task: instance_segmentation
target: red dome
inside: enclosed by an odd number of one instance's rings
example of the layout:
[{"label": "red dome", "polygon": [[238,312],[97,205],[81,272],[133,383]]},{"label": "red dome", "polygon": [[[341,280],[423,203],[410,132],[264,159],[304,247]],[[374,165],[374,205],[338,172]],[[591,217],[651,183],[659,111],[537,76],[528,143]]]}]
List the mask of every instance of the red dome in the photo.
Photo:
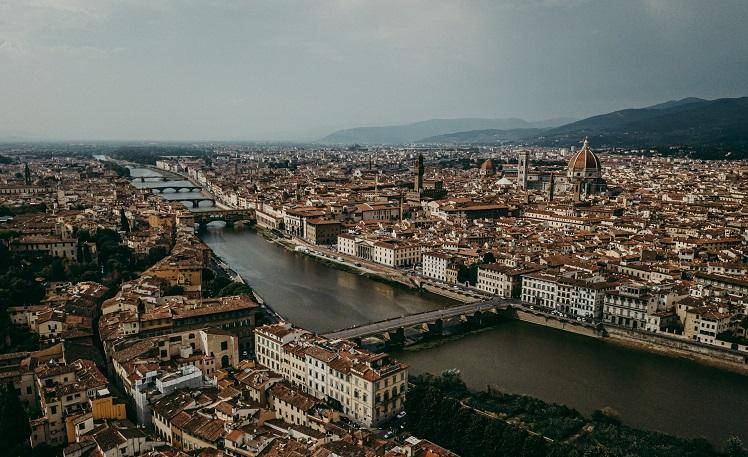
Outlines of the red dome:
[{"label": "red dome", "polygon": [[587,139],[585,139],[583,146],[571,159],[569,162],[569,175],[574,177],[578,173],[588,174],[592,172],[601,173],[601,164],[599,159],[594,152],[590,150]]}]

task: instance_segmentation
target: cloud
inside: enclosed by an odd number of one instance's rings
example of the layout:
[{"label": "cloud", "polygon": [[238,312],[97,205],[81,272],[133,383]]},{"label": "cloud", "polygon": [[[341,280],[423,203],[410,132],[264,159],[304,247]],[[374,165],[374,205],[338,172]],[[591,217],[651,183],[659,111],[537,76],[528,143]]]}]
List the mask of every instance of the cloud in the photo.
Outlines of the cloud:
[{"label": "cloud", "polygon": [[467,116],[544,118],[588,114],[686,96],[733,96],[745,93],[748,32],[741,20],[748,13],[745,0],[720,0],[720,9],[703,0],[165,0],[0,0],[0,66],[14,68],[13,72],[0,72],[0,124],[47,133],[77,137],[120,138],[261,137],[268,132],[301,132],[312,137],[328,133],[321,128]]}]

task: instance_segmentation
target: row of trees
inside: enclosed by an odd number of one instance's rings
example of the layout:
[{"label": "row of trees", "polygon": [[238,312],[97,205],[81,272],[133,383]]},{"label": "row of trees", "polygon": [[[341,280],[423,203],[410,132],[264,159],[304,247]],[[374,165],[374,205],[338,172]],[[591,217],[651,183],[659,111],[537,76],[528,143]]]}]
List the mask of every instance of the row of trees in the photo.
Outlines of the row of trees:
[{"label": "row of trees", "polygon": [[115,162],[111,161],[102,161],[103,165],[105,169],[113,170],[118,176],[123,177],[130,177],[130,169],[124,166],[120,165]]},{"label": "row of trees", "polygon": [[598,411],[589,419],[572,409],[547,403],[530,397],[505,394],[495,391],[471,393],[457,374],[444,374],[440,376],[425,375],[412,378],[414,386],[408,393],[406,400],[406,410],[408,414],[408,427],[413,434],[430,440],[466,457],[510,456],[605,457],[748,457],[748,453],[739,438],[730,438],[723,453],[716,451],[710,443],[703,439],[687,440],[659,433],[634,429],[621,424],[615,416],[606,411]]},{"label": "row of trees", "polygon": [[0,216],[13,216],[22,214],[33,213],[41,213],[46,212],[47,207],[43,202],[38,204],[31,204],[15,206],[11,207],[7,206],[0,206]]},{"label": "row of trees", "polygon": [[252,293],[252,288],[249,286],[243,283],[233,281],[227,276],[221,272],[216,273],[213,270],[207,269],[203,271],[203,278],[207,286],[204,292],[207,296],[216,297],[239,295],[246,294],[248,295]]},{"label": "row of trees", "polygon": [[156,161],[161,159],[166,156],[184,156],[207,157],[212,153],[212,149],[194,146],[182,145],[145,145],[143,146],[123,146],[111,151],[111,155],[118,159],[130,162],[149,165],[155,165]]}]

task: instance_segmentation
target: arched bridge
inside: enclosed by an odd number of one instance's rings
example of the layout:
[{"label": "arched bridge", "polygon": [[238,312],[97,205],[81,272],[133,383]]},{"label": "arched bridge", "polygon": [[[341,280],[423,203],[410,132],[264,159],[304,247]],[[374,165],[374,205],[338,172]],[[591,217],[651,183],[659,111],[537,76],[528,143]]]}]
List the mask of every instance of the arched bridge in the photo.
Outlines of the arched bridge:
[{"label": "arched bridge", "polygon": [[423,312],[361,325],[328,333],[323,336],[329,339],[358,339],[371,336],[389,334],[390,339],[404,339],[404,329],[422,326],[428,326],[428,331],[434,333],[441,333],[443,326],[443,321],[452,318],[479,319],[483,313],[496,313],[507,309],[511,306],[511,302],[499,298],[495,298],[490,300],[458,305],[437,310]]},{"label": "arched bridge", "polygon": [[211,197],[207,197],[200,196],[196,197],[172,198],[168,201],[175,202],[191,202],[193,208],[198,208],[201,202],[210,202],[212,206],[215,206],[215,199]]},{"label": "arched bridge", "polygon": [[194,222],[202,228],[204,228],[208,223],[216,221],[222,221],[229,225],[239,222],[246,221],[255,222],[255,210],[251,209],[231,209],[227,210],[215,209],[217,210],[194,212]]},{"label": "arched bridge", "polygon": [[139,181],[144,183],[147,182],[163,182],[168,181],[171,179],[165,176],[157,176],[153,175],[155,176],[142,176],[133,178],[132,181]]},{"label": "arched bridge", "polygon": [[152,190],[158,193],[163,193],[168,190],[171,190],[175,192],[180,192],[186,189],[188,192],[197,191],[201,191],[203,187],[192,185],[161,185],[157,186],[149,186],[146,188]]}]

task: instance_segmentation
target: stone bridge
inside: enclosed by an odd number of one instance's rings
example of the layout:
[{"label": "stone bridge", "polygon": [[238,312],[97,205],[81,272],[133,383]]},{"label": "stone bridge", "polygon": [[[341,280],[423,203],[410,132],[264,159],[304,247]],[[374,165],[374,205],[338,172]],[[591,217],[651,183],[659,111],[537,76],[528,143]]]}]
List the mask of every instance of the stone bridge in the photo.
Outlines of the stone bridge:
[{"label": "stone bridge", "polygon": [[134,181],[139,181],[144,183],[147,182],[163,182],[168,181],[171,179],[165,176],[139,176],[141,177],[136,177],[131,180]]},{"label": "stone bridge", "polygon": [[198,208],[201,202],[210,202],[212,206],[215,206],[215,199],[211,197],[199,196],[197,197],[189,197],[169,199],[168,201],[173,202],[182,202],[180,203],[188,202],[192,203],[192,208]]},{"label": "stone bridge", "polygon": [[217,209],[216,210],[206,211],[202,211],[193,213],[194,223],[199,225],[202,230],[208,223],[216,221],[223,221],[229,226],[239,222],[246,222],[255,223],[255,210],[251,209],[231,209],[227,210]]},{"label": "stone bridge", "polygon": [[445,320],[457,318],[480,325],[485,314],[497,314],[501,311],[507,310],[511,305],[510,301],[499,298],[494,298],[489,300],[458,305],[436,310],[403,316],[357,326],[328,333],[323,336],[330,339],[348,339],[359,340],[366,337],[375,336],[383,336],[392,343],[404,343],[405,328],[415,328],[439,337],[442,333]]},{"label": "stone bridge", "polygon": [[157,193],[163,193],[168,190],[172,190],[177,193],[187,189],[188,192],[197,191],[201,191],[203,187],[189,184],[187,185],[169,185],[149,186],[146,188],[156,192]]}]

